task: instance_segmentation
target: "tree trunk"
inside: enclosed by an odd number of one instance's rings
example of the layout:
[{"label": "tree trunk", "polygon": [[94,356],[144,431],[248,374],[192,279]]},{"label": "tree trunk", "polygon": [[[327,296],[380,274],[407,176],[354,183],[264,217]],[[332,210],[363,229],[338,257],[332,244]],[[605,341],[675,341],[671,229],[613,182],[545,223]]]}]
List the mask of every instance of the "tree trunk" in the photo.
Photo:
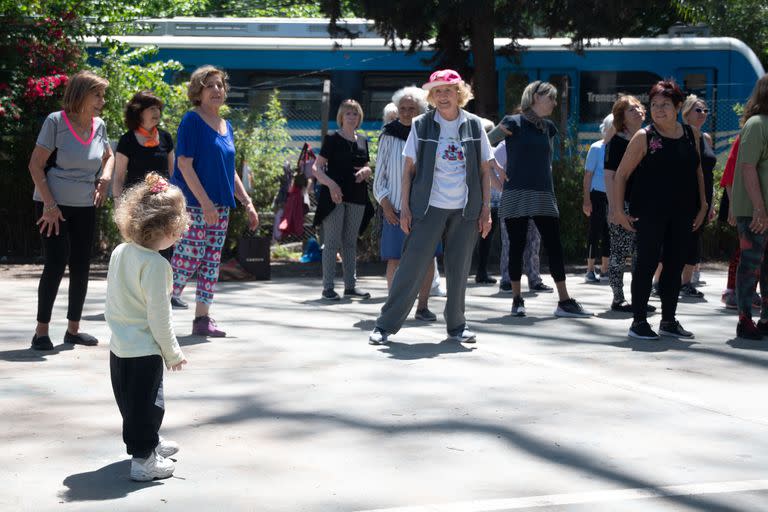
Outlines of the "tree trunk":
[{"label": "tree trunk", "polygon": [[477,9],[471,21],[471,34],[470,38],[471,50],[474,62],[473,89],[475,96],[475,113],[483,117],[498,121],[498,98],[496,68],[494,40],[495,24],[493,6],[493,2],[478,2]]}]

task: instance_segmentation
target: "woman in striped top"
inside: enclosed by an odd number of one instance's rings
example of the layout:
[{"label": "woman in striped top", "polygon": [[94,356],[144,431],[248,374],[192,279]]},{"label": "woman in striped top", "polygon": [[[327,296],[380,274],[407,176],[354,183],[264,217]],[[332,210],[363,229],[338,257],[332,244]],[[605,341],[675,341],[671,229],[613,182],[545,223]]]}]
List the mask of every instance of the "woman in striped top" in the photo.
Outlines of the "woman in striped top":
[{"label": "woman in striped top", "polygon": [[553,141],[558,132],[554,123],[545,118],[551,114],[556,104],[557,90],[551,83],[536,81],[526,86],[521,99],[520,114],[506,116],[489,137],[492,144],[504,137],[507,152],[506,179],[499,209],[499,218],[504,220],[510,241],[509,269],[513,294],[512,316],[525,316],[525,307],[521,292],[522,257],[525,246],[529,218],[534,220],[549,258],[549,267],[559,295],[559,302],[554,314],[563,317],[583,317],[592,316],[580,304],[569,296],[566,288],[563,252],[560,240],[559,213],[553,186],[552,171]]}]

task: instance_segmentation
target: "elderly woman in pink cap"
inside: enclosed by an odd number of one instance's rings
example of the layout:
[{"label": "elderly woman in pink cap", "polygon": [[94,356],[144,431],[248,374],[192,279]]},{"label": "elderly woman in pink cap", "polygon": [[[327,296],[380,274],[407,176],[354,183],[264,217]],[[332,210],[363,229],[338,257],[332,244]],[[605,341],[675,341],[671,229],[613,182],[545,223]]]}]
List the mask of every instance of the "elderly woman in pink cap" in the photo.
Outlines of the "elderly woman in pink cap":
[{"label": "elderly woman in pink cap", "polygon": [[474,343],[477,337],[467,326],[464,314],[466,284],[477,233],[485,237],[491,228],[490,199],[490,172],[493,155],[480,118],[462,109],[472,97],[471,89],[456,71],[447,69],[434,72],[422,88],[428,91],[427,100],[435,109],[415,118],[403,152],[405,163],[402,182],[400,224],[406,235],[400,264],[394,275],[388,296],[369,338],[371,344],[387,343],[389,336],[399,330],[412,307],[424,274],[431,263],[436,246],[445,232],[444,260],[446,268],[447,296],[444,314],[449,339],[463,343]]}]

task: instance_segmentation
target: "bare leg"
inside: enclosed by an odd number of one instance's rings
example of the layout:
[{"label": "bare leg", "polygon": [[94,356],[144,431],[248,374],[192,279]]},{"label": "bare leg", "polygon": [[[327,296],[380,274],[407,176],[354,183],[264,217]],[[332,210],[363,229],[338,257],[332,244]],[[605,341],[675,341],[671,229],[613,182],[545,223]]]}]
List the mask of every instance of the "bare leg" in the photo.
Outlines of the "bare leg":
[{"label": "bare leg", "polygon": [[601,274],[606,274],[608,273],[609,265],[609,257],[602,257],[601,266]]},{"label": "bare leg", "polygon": [[565,281],[561,281],[559,282],[555,282],[555,283],[559,298],[559,301],[567,300],[570,298],[566,287],[566,283]]},{"label": "bare leg", "polygon": [[200,302],[196,302],[195,313],[195,317],[208,316],[210,307],[210,306],[211,305]]},{"label": "bare leg", "polygon": [[592,272],[594,271],[595,263],[595,259],[593,258],[588,258],[587,261],[587,272]]},{"label": "bare leg", "polygon": [[38,322],[35,330],[35,334],[38,336],[47,336],[49,332],[49,324],[47,323],[42,323]]},{"label": "bare leg", "polygon": [[695,266],[686,264],[683,269],[682,274],[682,278],[681,280],[682,284],[688,284],[691,282]]}]

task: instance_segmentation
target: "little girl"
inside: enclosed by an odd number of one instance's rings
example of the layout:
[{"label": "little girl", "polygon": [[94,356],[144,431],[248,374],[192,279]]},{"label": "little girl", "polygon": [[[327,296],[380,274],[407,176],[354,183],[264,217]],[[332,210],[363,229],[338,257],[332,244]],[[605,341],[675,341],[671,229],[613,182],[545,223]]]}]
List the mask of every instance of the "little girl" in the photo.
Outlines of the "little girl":
[{"label": "little girl", "polygon": [[173,245],[187,229],[188,219],[185,200],[181,191],[156,173],[149,173],[144,181],[124,192],[115,213],[115,220],[126,243],[120,245],[112,252],[108,272],[105,316],[112,333],[110,344],[110,368],[113,391],[123,420],[122,433],[128,454],[133,456],[130,473],[131,480],[145,481],[172,476],[175,466],[169,457],[178,451],[178,444],[159,437],[158,432],[164,416],[163,381],[163,363],[173,371],[181,370],[186,361],[175,336],[171,318],[172,269],[167,260],[158,252]]}]

